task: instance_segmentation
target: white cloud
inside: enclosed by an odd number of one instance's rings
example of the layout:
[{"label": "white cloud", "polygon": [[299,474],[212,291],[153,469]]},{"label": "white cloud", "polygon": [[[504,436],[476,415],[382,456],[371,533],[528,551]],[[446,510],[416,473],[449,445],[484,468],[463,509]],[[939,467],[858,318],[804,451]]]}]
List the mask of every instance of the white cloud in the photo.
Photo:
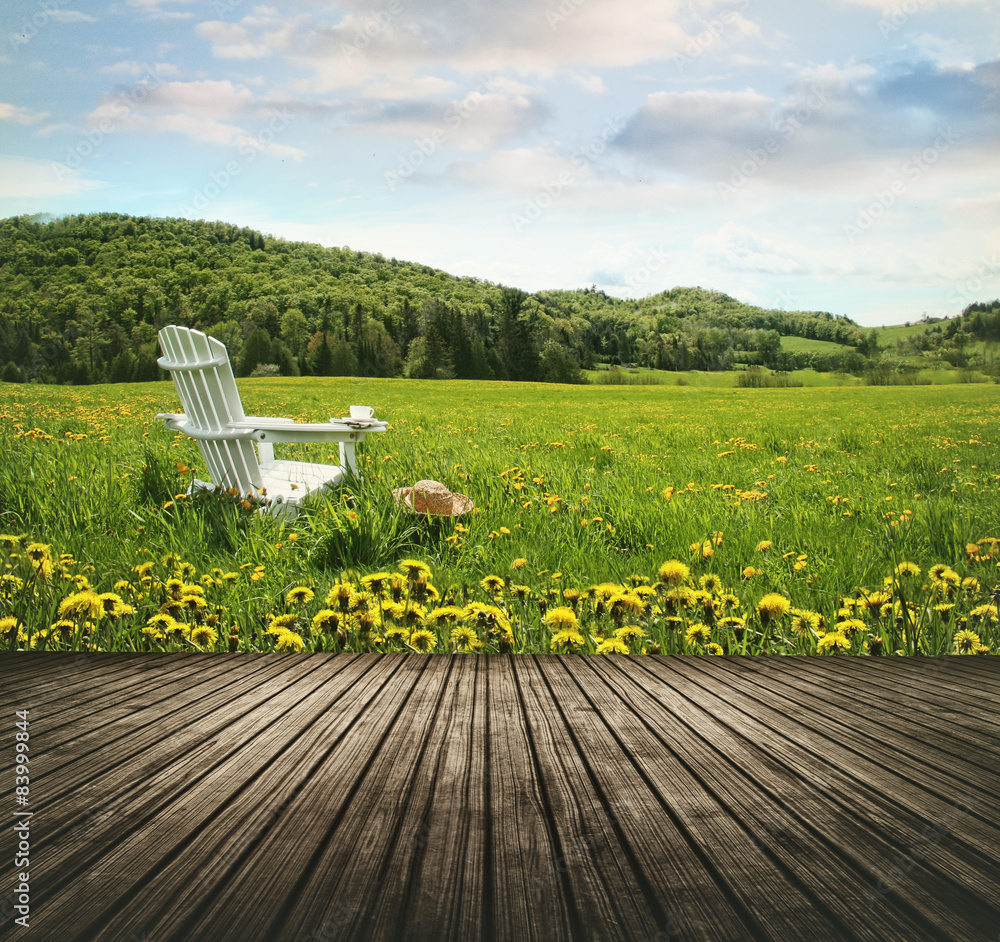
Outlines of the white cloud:
[{"label": "white cloud", "polygon": [[97,18],[78,11],[65,9],[52,9],[47,12],[48,17],[58,23],[67,23],[86,22],[91,23],[98,22]]},{"label": "white cloud", "polygon": [[698,238],[695,242],[695,248],[704,252],[714,264],[737,270],[775,274],[802,274],[808,270],[800,256],[801,250],[791,243],[781,244],[733,221],[729,221],[713,234]]},{"label": "white cloud", "polygon": [[271,54],[271,49],[264,43],[254,42],[248,30],[241,25],[219,21],[207,21],[197,25],[195,31],[198,36],[211,42],[213,55],[218,58],[231,59],[248,59],[265,57]]},{"label": "white cloud", "polygon": [[11,121],[17,124],[24,125],[30,125],[40,123],[50,116],[48,112],[33,112],[23,107],[0,102],[0,121]]},{"label": "white cloud", "polygon": [[204,80],[193,82],[138,83],[132,92],[105,96],[102,101],[88,116],[88,126],[104,131],[125,130],[135,133],[176,133],[199,142],[239,148],[244,154],[248,147],[264,153],[298,160],[305,156],[305,152],[277,139],[295,117],[276,103],[257,100],[249,89],[226,80]]},{"label": "white cloud", "polygon": [[574,82],[587,91],[593,94],[607,95],[609,91],[602,77],[598,75],[582,75],[574,73],[571,77]]},{"label": "white cloud", "polygon": [[85,178],[79,173],[53,161],[45,161],[15,156],[0,155],[0,199],[46,198],[69,195],[106,187],[106,183]]},{"label": "white cloud", "polygon": [[105,66],[98,70],[100,74],[129,76],[137,78],[141,75],[157,77],[162,76],[171,76],[179,74],[178,67],[168,63],[159,63],[151,66],[132,60],[125,60]]}]

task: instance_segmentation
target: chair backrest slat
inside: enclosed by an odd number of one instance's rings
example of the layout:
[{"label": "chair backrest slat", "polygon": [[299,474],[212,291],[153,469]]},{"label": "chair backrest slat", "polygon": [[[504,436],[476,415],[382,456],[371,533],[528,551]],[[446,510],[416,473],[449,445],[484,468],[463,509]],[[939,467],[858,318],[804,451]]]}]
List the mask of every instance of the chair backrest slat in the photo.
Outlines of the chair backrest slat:
[{"label": "chair backrest slat", "polygon": [[[158,363],[170,372],[186,415],[192,424],[202,431],[221,431],[234,421],[244,421],[245,415],[226,348],[221,342],[199,331],[171,325],[160,330],[158,335],[164,355]],[[215,441],[198,440],[199,448],[208,468],[213,483],[235,488],[244,494],[258,489],[263,485],[253,443],[248,440]]]}]

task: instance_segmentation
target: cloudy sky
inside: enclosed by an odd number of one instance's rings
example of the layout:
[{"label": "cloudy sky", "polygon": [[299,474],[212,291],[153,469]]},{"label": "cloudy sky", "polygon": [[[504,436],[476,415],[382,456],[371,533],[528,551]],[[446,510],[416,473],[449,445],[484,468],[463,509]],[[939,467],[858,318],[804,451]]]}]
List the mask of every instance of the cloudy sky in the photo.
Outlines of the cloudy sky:
[{"label": "cloudy sky", "polygon": [[678,285],[702,285],[769,307],[832,311],[871,326],[956,313],[969,302],[1000,296],[1000,23],[995,0],[435,0],[289,0],[261,6],[247,0],[5,0],[0,18],[0,215],[105,211],[224,220],[284,237],[369,250],[535,291],[596,285],[618,296],[639,297]]}]

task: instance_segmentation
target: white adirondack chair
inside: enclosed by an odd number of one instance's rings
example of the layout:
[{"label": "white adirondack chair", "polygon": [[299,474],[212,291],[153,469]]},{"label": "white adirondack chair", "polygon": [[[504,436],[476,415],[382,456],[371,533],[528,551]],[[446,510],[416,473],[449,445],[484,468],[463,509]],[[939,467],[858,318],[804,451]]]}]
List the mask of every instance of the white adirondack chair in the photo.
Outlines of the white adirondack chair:
[{"label": "white adirondack chair", "polygon": [[[191,487],[224,487],[261,501],[271,513],[294,516],[303,497],[340,482],[348,468],[356,473],[355,446],[370,432],[385,432],[388,423],[374,419],[371,407],[351,406],[349,416],[323,423],[304,424],[288,419],[245,415],[225,344],[201,332],[180,326],[166,326],[157,333],[163,354],[157,365],[170,372],[185,413],[159,413],[156,418],[164,420],[167,428],[182,431],[196,440],[209,471],[212,483],[196,482]],[[338,442],[340,465],[274,460],[274,442]]]}]

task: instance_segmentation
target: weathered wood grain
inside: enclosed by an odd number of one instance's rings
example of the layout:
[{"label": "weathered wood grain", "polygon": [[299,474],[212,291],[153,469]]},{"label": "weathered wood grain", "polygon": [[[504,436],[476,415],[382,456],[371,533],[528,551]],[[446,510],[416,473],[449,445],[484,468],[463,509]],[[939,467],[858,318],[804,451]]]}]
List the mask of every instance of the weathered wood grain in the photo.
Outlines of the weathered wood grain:
[{"label": "weathered wood grain", "polygon": [[[0,897],[0,940],[183,942],[452,942],[665,942],[669,940],[856,940],[860,942],[996,942],[1000,935],[1000,663],[996,658],[852,659],[413,655],[2,655],[0,675],[0,782],[13,782],[14,709],[31,710],[31,916],[27,934]],[[3,830],[0,859],[12,859],[13,832]]]}]

